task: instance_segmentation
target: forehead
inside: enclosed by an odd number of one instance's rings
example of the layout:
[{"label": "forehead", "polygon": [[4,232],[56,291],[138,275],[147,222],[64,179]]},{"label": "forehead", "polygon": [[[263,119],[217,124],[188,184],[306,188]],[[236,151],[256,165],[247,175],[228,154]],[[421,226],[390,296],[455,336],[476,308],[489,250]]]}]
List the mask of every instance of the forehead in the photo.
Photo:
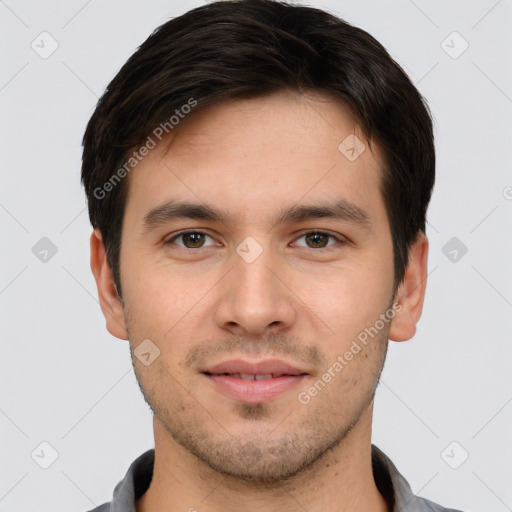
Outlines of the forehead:
[{"label": "forehead", "polygon": [[332,98],[316,93],[301,95],[288,91],[282,91],[265,97],[230,101],[202,109],[183,119],[178,126],[140,161],[129,175],[128,197],[125,212],[135,220],[144,218],[148,210],[172,197],[222,206],[223,211],[240,219],[253,217],[258,212],[273,217],[286,206],[309,201],[318,205],[325,201],[346,200],[368,211],[370,216],[383,213],[383,204],[379,189],[380,178],[382,173],[380,151],[374,142],[370,147],[350,109]]}]

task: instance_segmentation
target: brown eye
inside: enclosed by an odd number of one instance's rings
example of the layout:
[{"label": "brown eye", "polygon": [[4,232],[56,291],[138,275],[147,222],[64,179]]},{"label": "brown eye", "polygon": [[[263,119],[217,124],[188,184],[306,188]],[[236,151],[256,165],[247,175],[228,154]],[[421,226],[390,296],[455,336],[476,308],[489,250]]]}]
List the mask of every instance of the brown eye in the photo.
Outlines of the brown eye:
[{"label": "brown eye", "polygon": [[310,233],[306,235],[305,234],[308,245],[313,248],[322,248],[327,246],[330,236],[324,233]]},{"label": "brown eye", "polygon": [[194,248],[201,247],[204,243],[204,234],[200,233],[187,233],[181,236],[184,242],[184,245],[188,247],[189,248]]},{"label": "brown eye", "polygon": [[[204,247],[206,238],[212,238],[205,233],[199,232],[191,231],[189,232],[183,232],[173,237],[165,243],[168,244],[175,244],[182,248],[189,249],[196,249]],[[181,239],[181,243],[176,242]]]},{"label": "brown eye", "polygon": [[[305,233],[297,240],[304,239],[305,243],[296,244],[300,246],[313,249],[322,249],[336,244],[336,242],[342,242],[336,237],[326,232],[318,231],[313,231],[311,232]],[[329,241],[333,239],[333,242]]]}]

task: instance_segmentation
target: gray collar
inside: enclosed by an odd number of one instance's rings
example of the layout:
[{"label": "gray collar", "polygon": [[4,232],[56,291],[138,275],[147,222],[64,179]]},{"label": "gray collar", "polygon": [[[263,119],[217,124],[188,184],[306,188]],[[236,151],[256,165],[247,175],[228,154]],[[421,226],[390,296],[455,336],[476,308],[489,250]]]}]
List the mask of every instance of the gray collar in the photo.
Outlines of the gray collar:
[{"label": "gray collar", "polygon": [[[379,491],[387,501],[392,512],[461,512],[451,509],[446,509],[428,500],[415,496],[406,480],[399,472],[393,463],[379,448],[372,444],[372,463],[374,478]],[[138,457],[130,466],[124,478],[115,487],[110,508],[105,504],[90,512],[135,512],[135,502],[149,487],[152,477],[154,462],[154,449],[150,449]]]}]

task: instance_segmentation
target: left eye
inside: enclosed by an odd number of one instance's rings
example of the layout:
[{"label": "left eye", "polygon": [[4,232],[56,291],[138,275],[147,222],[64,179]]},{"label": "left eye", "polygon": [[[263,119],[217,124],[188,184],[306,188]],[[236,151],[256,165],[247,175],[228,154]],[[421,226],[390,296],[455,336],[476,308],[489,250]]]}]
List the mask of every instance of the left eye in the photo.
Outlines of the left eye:
[{"label": "left eye", "polygon": [[[213,238],[205,233],[197,231],[191,231],[189,232],[183,232],[176,235],[167,241],[166,244],[175,244],[186,249],[197,249],[209,246],[205,245],[205,241],[208,237],[214,243],[209,245],[215,245]],[[315,249],[319,249],[331,246],[340,241],[337,237],[328,233],[320,231],[306,232],[297,239],[305,239],[305,244],[296,244],[300,246]],[[329,243],[330,238],[334,243]],[[179,240],[183,243],[180,243],[175,242]]]},{"label": "left eye", "polygon": [[184,244],[175,244],[181,247],[188,249],[200,248],[205,246],[204,244],[205,238],[209,238],[213,240],[210,236],[205,233],[201,232],[183,232],[170,239],[166,242],[168,244],[175,243],[176,240],[182,240]]},{"label": "left eye", "polygon": [[312,232],[304,233],[299,239],[305,238],[306,244],[301,246],[315,249],[327,247],[335,244],[331,243],[331,244],[328,243],[329,239],[333,239],[335,241],[339,241],[335,236],[325,232],[317,231]]}]

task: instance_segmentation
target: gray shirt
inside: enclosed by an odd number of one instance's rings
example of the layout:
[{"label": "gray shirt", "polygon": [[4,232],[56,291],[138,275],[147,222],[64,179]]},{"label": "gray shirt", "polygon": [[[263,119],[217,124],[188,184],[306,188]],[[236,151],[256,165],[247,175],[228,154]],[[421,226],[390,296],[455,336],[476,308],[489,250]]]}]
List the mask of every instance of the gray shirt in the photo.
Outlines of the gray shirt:
[{"label": "gray shirt", "polygon": [[[408,483],[388,457],[376,446],[372,444],[372,465],[375,482],[379,491],[387,501],[391,512],[461,512],[454,509],[447,509],[428,500],[414,495]],[[150,449],[141,455],[132,463],[123,479],[115,487],[112,501],[102,505],[88,512],[136,512],[134,501],[144,494],[151,482],[154,462],[154,449]]]}]

